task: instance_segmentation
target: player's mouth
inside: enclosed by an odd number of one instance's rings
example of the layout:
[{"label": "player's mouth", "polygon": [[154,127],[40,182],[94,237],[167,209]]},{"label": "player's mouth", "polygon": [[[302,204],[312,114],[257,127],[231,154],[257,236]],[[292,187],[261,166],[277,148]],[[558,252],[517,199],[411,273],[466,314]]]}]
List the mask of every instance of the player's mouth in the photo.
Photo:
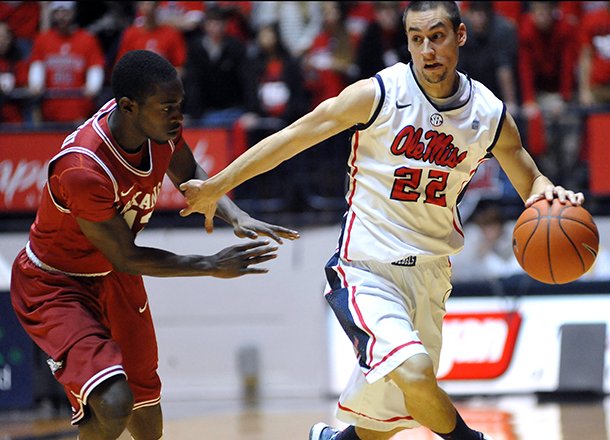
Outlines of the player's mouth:
[{"label": "player's mouth", "polygon": [[178,125],[178,126],[171,129],[167,132],[167,133],[173,137],[177,135],[178,134],[180,129],[180,125]]},{"label": "player's mouth", "polygon": [[439,69],[443,67],[441,63],[428,63],[424,64],[424,69],[429,70],[435,70]]}]

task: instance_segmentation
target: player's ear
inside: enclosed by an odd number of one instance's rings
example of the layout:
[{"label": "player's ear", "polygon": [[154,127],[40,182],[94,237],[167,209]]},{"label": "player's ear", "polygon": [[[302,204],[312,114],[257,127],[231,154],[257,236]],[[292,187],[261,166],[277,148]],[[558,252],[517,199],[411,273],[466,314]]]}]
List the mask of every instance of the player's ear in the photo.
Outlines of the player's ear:
[{"label": "player's ear", "polygon": [[121,97],[118,102],[118,106],[121,112],[126,113],[133,113],[137,104],[135,101],[127,97]]},{"label": "player's ear", "polygon": [[466,26],[464,23],[460,23],[457,30],[457,36],[458,46],[461,47],[466,43],[467,39],[467,31]]}]

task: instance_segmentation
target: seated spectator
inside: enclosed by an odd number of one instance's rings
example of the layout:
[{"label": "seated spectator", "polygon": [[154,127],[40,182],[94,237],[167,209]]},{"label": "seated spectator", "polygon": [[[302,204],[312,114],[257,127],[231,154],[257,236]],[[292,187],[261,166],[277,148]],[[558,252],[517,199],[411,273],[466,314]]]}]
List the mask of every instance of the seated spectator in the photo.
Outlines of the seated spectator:
[{"label": "seated spectator", "polygon": [[[274,131],[278,130],[291,123],[308,111],[309,107],[306,103],[303,77],[300,64],[296,59],[292,57],[280,39],[277,25],[266,25],[259,30],[255,43],[249,50],[243,69],[246,114],[240,119],[247,128],[256,125],[256,121],[265,118],[277,120],[277,127]],[[266,134],[255,141],[267,136]]]},{"label": "seated spectator", "polygon": [[277,23],[279,27],[282,40],[293,57],[300,58],[311,46],[314,39],[320,32],[322,25],[321,1],[264,1],[262,2],[254,2],[251,16],[253,27],[256,30],[265,25]]},{"label": "seated spectator", "polygon": [[39,120],[53,122],[79,123],[90,117],[95,108],[95,99],[103,84],[104,76],[104,57],[97,38],[84,30],[77,27],[74,21],[76,1],[54,1],[49,4],[51,23],[50,29],[37,35],[34,41],[28,75],[28,87],[32,96],[41,98],[40,109],[40,117],[36,117],[35,123]]},{"label": "seated spectator", "polygon": [[186,93],[184,112],[192,120],[200,124],[212,126],[231,126],[244,112],[244,94],[241,75],[241,70],[245,57],[245,47],[240,41],[226,34],[226,18],[225,11],[217,7],[208,7],[206,11],[205,18],[201,26],[187,41],[187,60],[185,65],[184,84]]},{"label": "seated spectator", "polygon": [[454,282],[465,282],[488,281],[524,273],[520,267],[514,255],[512,247],[512,227],[506,222],[499,206],[493,202],[482,202],[476,210],[472,221],[465,226],[464,231],[465,241],[463,250],[458,254],[451,257],[452,271],[452,278]]},{"label": "seated spectator", "polygon": [[373,76],[379,71],[400,61],[409,63],[410,57],[407,48],[405,33],[401,15],[402,11],[398,2],[383,1],[374,3],[374,21],[369,24],[361,38],[356,53],[356,65],[358,69],[355,75],[357,79],[368,78]]},{"label": "seated spectator", "polygon": [[305,73],[307,87],[312,95],[312,107],[316,106],[326,99],[336,96],[350,83],[350,72],[353,73],[354,49],[351,44],[351,38],[346,28],[344,12],[341,8],[339,2],[324,2],[322,6],[323,16],[323,27],[321,33],[315,38],[311,47],[303,58],[303,65]]},{"label": "seated spectator", "polygon": [[[522,17],[525,11],[525,5],[529,2],[519,1],[513,1],[502,0],[498,1],[489,1],[495,13],[507,19],[518,29],[520,25]],[[468,10],[471,4],[476,3],[476,1],[460,1],[460,9],[463,15]],[[560,2],[563,3],[570,3],[568,2]]]},{"label": "seated spectator", "polygon": [[0,1],[0,22],[6,22],[13,33],[15,39],[15,43],[24,58],[29,58],[34,40],[40,29],[41,13],[41,2],[37,1]]},{"label": "seated spectator", "polygon": [[77,5],[77,18],[79,25],[97,37],[105,57],[105,76],[108,95],[100,98],[97,102],[105,102],[111,98],[110,83],[111,73],[124,30],[132,24],[135,16],[135,2],[101,1],[103,2],[79,2]]},{"label": "seated spectator", "polygon": [[162,1],[158,2],[157,16],[159,23],[172,26],[184,34],[185,36],[196,30],[200,25],[204,17],[204,2],[200,1],[178,1],[173,0],[169,1]]},{"label": "seated spectator", "polygon": [[468,30],[468,37],[465,45],[461,47],[458,68],[482,83],[506,104],[508,111],[514,116],[518,116],[518,87],[516,77],[516,71],[518,40],[518,35],[514,26],[509,20],[494,12],[492,3],[488,1],[476,1],[471,3],[462,18]]},{"label": "seated spectator", "polygon": [[[519,70],[523,104],[521,113],[529,123],[526,145],[541,167],[543,172],[553,181],[566,186],[583,186],[583,182],[572,181],[576,176],[576,169],[580,168],[578,161],[580,140],[579,129],[579,114],[568,107],[572,99],[575,86],[575,68],[578,46],[574,37],[577,33],[577,28],[558,12],[557,5],[551,2],[534,1],[530,3],[530,10],[522,22],[520,30],[519,49]],[[535,123],[540,117],[543,125],[538,128]]]},{"label": "seated spectator", "polygon": [[346,13],[345,24],[348,32],[352,40],[352,44],[354,48],[358,47],[362,36],[369,25],[374,19],[375,10],[374,9],[374,1],[351,1],[347,2],[341,2],[342,7],[346,8]]},{"label": "seated spectator", "polygon": [[[260,28],[254,43],[249,49],[247,59],[243,66],[243,72],[246,108],[247,112],[241,116],[235,125],[234,134],[237,155],[267,136],[285,127],[307,112],[309,107],[305,92],[303,77],[300,64],[288,51],[282,43],[277,25],[270,24]],[[235,189],[235,197],[241,200],[241,204],[253,204],[248,209],[264,211],[287,209],[296,190],[287,190],[286,185],[295,186],[299,184],[299,176],[304,170],[299,159],[286,163],[266,174],[254,178]]]},{"label": "seated spectator", "polygon": [[186,49],[184,37],[181,32],[172,26],[159,23],[157,11],[159,2],[155,1],[139,1],[137,4],[137,14],[133,24],[124,31],[119,46],[116,60],[120,59],[127,51],[142,49],[152,51],[167,59],[176,69],[181,76],[183,73],[183,68],[186,61]]},{"label": "seated spectator", "polygon": [[605,7],[593,10],[584,14],[581,25],[581,45],[578,70],[579,70],[579,99],[582,105],[587,106],[606,104],[610,104],[610,51],[607,44],[610,39],[610,2],[604,2]]},{"label": "seated spectator", "polygon": [[225,13],[226,23],[226,33],[231,36],[236,38],[245,44],[249,43],[254,37],[254,33],[251,24],[251,15],[254,1],[218,1],[216,2],[210,2],[209,6],[207,2],[203,2],[204,10],[204,15],[206,8],[212,7],[219,7],[223,9]]},{"label": "seated spectator", "polygon": [[18,96],[14,89],[24,87],[27,81],[27,68],[8,23],[0,21],[0,123],[20,123],[24,121],[22,102],[23,96]]}]

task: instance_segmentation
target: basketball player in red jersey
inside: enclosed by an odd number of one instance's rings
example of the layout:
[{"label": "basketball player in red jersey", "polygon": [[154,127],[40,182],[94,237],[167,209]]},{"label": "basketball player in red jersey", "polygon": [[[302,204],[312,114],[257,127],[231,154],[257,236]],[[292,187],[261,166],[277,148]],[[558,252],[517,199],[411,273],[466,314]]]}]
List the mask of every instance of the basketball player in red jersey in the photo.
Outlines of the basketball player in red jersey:
[{"label": "basketball player in red jersey", "polygon": [[[27,244],[14,261],[11,283],[12,303],[20,322],[35,342],[49,357],[48,363],[55,377],[64,387],[73,409],[73,423],[78,424],[80,440],[116,439],[127,428],[135,440],[156,440],[162,438],[162,420],[156,339],[142,276],[213,276],[227,278],[267,272],[255,266],[276,257],[276,246],[260,240],[227,248],[214,255],[177,255],[164,250],[135,245],[135,237],[152,215],[164,175],[168,175],[176,185],[191,178],[208,178],[182,137],[182,112],[183,89],[174,67],[162,57],[149,51],[131,51],[119,61],[112,75],[113,99],[65,139],[59,153],[50,161],[47,184]],[[219,217],[231,224],[237,236],[253,238],[263,234],[277,241],[299,238],[297,232],[253,219],[225,197],[219,210]]]}]

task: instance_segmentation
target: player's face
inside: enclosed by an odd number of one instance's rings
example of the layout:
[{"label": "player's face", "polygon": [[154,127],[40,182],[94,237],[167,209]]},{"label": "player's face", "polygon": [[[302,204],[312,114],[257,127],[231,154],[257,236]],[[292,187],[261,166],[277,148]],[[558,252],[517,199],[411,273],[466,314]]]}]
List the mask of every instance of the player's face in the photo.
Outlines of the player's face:
[{"label": "player's face", "polygon": [[159,143],[165,142],[176,137],[183,123],[182,104],[184,96],[184,92],[181,80],[177,79],[172,81],[158,85],[155,93],[146,98],[145,102],[138,105],[138,109],[137,124],[145,136]]},{"label": "player's face", "polygon": [[439,97],[437,92],[452,92],[458,59],[458,48],[466,42],[466,27],[461,23],[456,33],[444,7],[438,7],[432,10],[422,11],[411,11],[407,14],[406,23],[406,31],[409,51],[411,55],[417,79],[428,92],[435,90],[432,96]]}]

